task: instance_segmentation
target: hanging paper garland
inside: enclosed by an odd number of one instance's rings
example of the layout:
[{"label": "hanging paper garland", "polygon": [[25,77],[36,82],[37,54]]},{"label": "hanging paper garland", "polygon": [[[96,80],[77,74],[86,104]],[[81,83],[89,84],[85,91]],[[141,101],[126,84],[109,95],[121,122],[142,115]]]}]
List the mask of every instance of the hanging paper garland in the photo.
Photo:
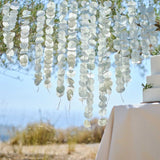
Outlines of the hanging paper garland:
[{"label": "hanging paper garland", "polygon": [[[84,100],[86,100],[87,96],[87,89],[86,85],[87,79],[87,58],[85,54],[85,50],[89,48],[88,47],[86,44],[86,40],[83,38],[85,38],[89,35],[85,35],[85,33],[83,31],[84,26],[86,22],[86,20],[88,25],[88,21],[87,17],[88,15],[87,13],[85,18],[85,13],[84,15],[81,11],[80,20],[80,32],[81,36],[80,37],[81,49],[80,62],[81,60],[80,68],[80,72],[79,87],[79,95],[83,103]],[[80,10],[84,8],[82,7],[86,7],[86,2],[84,1],[83,0],[80,4],[81,7]]]},{"label": "hanging paper garland", "polygon": [[[89,24],[90,16],[88,8],[89,3],[85,1],[82,1],[81,4],[82,8],[81,9],[80,21],[81,29],[80,27],[81,33],[81,53],[82,51],[81,57],[80,74],[80,78],[79,85],[80,83],[79,92],[79,96],[83,99],[81,100],[86,100],[86,105],[85,117],[87,117],[88,118],[84,121],[84,125],[87,129],[88,128],[91,126],[89,119],[90,115],[89,117],[86,113],[87,109],[91,107],[91,111],[92,109],[92,103],[90,107],[89,104],[89,98],[91,98],[91,102],[93,98],[91,96],[88,92],[87,84],[88,78],[88,68],[87,66],[89,62],[89,55],[90,51],[89,44],[89,40],[91,36],[90,29],[89,31],[90,22]],[[91,114],[92,116],[92,113]]]},{"label": "hanging paper garland", "polygon": [[39,85],[41,82],[43,78],[42,77],[41,66],[41,62],[43,54],[43,48],[42,44],[44,41],[43,34],[44,36],[44,30],[43,32],[45,21],[45,12],[43,10],[39,10],[37,13],[37,19],[36,38],[35,43],[36,41],[35,50],[35,73],[36,71],[35,76],[35,85]]},{"label": "hanging paper garland", "polygon": [[87,66],[88,58],[86,52],[87,49],[89,48],[88,43],[89,31],[88,27],[89,21],[89,13],[87,7],[87,2],[85,1],[81,1],[80,6],[81,4],[80,12],[81,10],[80,21],[80,30],[81,38],[80,36],[81,42],[81,54],[80,61],[81,59],[80,70],[80,75],[79,86],[80,84],[79,89],[79,96],[80,96],[82,101],[86,100],[87,96],[87,89],[86,85],[87,81],[87,72],[88,74]]},{"label": "hanging paper garland", "polygon": [[[10,13],[9,15],[10,11],[10,3],[6,3],[3,7],[2,9],[3,17],[3,32],[4,30],[3,37],[4,37],[3,40],[7,47],[7,48],[10,46],[7,44],[12,43],[13,37],[14,35],[10,33],[10,25],[9,27],[10,23],[9,24],[10,17]],[[6,53],[7,54],[10,54],[8,55],[13,56],[14,54],[13,50],[9,51],[12,52],[10,53],[11,54],[7,53],[8,51],[7,49]]]},{"label": "hanging paper garland", "polygon": [[140,53],[141,52],[140,47],[139,32],[139,27],[137,25],[137,20],[136,16],[137,18],[136,9],[136,2],[132,1],[131,1],[129,2],[128,3],[128,8],[129,24],[130,24],[129,29],[129,37],[130,41],[131,57],[132,63],[139,63],[141,62],[141,58]]},{"label": "hanging paper garland", "polygon": [[45,82],[44,82],[46,89],[51,88],[51,77],[53,62],[53,48],[54,44],[52,36],[53,32],[53,28],[55,23],[54,24],[55,10],[55,4],[54,2],[50,2],[47,4],[46,15],[46,24],[47,26],[45,30],[46,35],[45,40],[45,47],[44,54],[45,52],[44,59],[44,70]]},{"label": "hanging paper garland", "polygon": [[66,44],[67,40],[66,37],[67,33],[66,35],[67,29],[67,23],[66,19],[65,19],[68,12],[68,3],[65,1],[64,1],[60,4],[59,13],[59,18],[60,22],[59,22],[58,39],[58,69],[57,86],[57,95],[58,97],[62,97],[64,94],[65,89],[64,84],[65,67],[66,57]]},{"label": "hanging paper garland", "polygon": [[4,36],[3,40],[6,45],[7,49],[6,54],[8,59],[10,60],[14,55],[14,49],[13,51],[14,45],[13,40],[15,36],[15,32],[12,31],[15,27],[17,19],[18,10],[19,6],[17,2],[13,2],[10,4],[11,3],[7,3],[3,6],[2,10],[3,16],[3,38]]},{"label": "hanging paper garland", "polygon": [[31,11],[27,10],[24,10],[22,14],[22,19],[23,17],[21,24],[22,22],[21,29],[21,34],[20,43],[21,41],[20,46],[21,50],[20,51],[20,58],[19,56],[20,64],[21,66],[26,67],[28,64],[28,54],[27,56],[29,49],[29,37],[30,29],[29,22],[30,24],[29,19],[29,18],[31,14]]},{"label": "hanging paper garland", "polygon": [[104,126],[106,123],[106,118],[104,118],[105,114],[106,114],[107,100],[107,95],[110,95],[111,93],[111,85],[112,87],[111,74],[109,70],[111,65],[111,64],[109,56],[110,56],[110,52],[107,50],[110,48],[106,48],[107,44],[107,38],[109,38],[111,34],[110,35],[111,20],[109,17],[109,16],[111,12],[110,6],[111,8],[112,4],[110,1],[106,1],[108,2],[104,2],[104,6],[100,5],[99,12],[99,20],[98,18],[99,24],[99,35],[98,44],[99,42],[98,51],[98,58],[99,62],[98,67],[99,88],[99,101],[100,99],[99,105],[100,109],[99,113],[101,117],[98,121],[98,123],[100,126]]},{"label": "hanging paper garland", "polygon": [[[122,57],[121,58],[121,70],[123,79],[123,83],[126,84],[131,80],[130,71],[130,62],[129,64],[130,58],[129,59],[130,54],[129,49],[130,49],[129,47],[128,32],[126,27],[125,30],[124,28],[122,32],[121,30],[121,42],[122,40],[123,44],[121,44],[121,49],[120,53]],[[122,25],[124,22],[125,21],[129,22],[127,21],[127,17],[125,16],[123,21],[121,22],[121,26],[125,27],[125,25]],[[118,88],[118,85],[117,86]]]},{"label": "hanging paper garland", "polygon": [[89,5],[89,12],[90,20],[88,26],[88,27],[90,31],[90,36],[88,40],[88,44],[90,48],[87,50],[88,60],[87,68],[88,70],[87,81],[86,86],[87,84],[87,99],[86,104],[87,102],[85,109],[84,115],[87,120],[85,120],[85,126],[90,127],[90,124],[88,120],[92,120],[91,119],[93,115],[93,110],[94,96],[93,91],[94,93],[94,74],[93,72],[95,68],[95,51],[97,43],[96,41],[97,35],[97,30],[96,17],[98,4],[95,2],[90,2]]},{"label": "hanging paper garland", "polygon": [[74,66],[75,68],[76,60],[77,44],[77,17],[78,7],[78,3],[75,1],[70,1],[70,6],[69,4],[70,12],[68,18],[68,43],[67,60],[69,69],[68,70],[67,74],[68,80],[67,97],[69,101],[72,99],[74,91],[74,82],[73,78],[75,75]]},{"label": "hanging paper garland", "polygon": [[155,12],[153,7],[151,6],[147,8],[146,7],[144,4],[141,4],[140,8],[139,6],[140,12],[140,17],[138,17],[142,20],[140,20],[141,32],[141,37],[142,41],[141,39],[142,55],[145,59],[146,58],[150,55],[150,51],[154,49],[157,46],[158,42],[157,33],[155,32],[157,28],[155,25]]},{"label": "hanging paper garland", "polygon": [[128,58],[130,55],[129,47],[128,28],[127,30],[128,21],[127,16],[125,15],[125,11],[124,7],[121,11],[117,12],[117,14],[118,15],[114,16],[115,21],[114,30],[115,31],[114,34],[116,38],[114,41],[114,47],[117,51],[116,56],[115,54],[115,58],[116,70],[115,68],[116,74],[116,83],[117,85],[116,90],[119,94],[120,93],[124,92],[125,88],[125,86],[124,85],[129,82],[131,78],[130,75],[130,71],[129,66],[130,68],[129,62],[129,58]]}]

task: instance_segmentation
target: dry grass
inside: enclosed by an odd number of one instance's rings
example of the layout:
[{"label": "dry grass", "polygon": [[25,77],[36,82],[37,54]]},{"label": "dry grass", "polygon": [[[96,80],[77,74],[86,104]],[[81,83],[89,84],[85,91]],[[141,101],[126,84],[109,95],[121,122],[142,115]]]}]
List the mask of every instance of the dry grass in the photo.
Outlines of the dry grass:
[{"label": "dry grass", "polygon": [[14,137],[10,140],[10,144],[15,145],[19,144],[24,145],[43,145],[57,143],[57,144],[68,143],[69,147],[69,151],[71,147],[72,149],[73,144],[71,143],[77,143],[79,144],[84,143],[88,144],[89,143],[99,143],[103,134],[104,130],[104,127],[99,127],[97,124],[97,119],[94,119],[90,122],[92,123],[92,127],[91,129],[87,129],[83,127],[71,127],[67,129],[55,129],[52,125],[44,123],[37,123],[28,125],[23,131],[17,132],[16,136]]},{"label": "dry grass", "polygon": [[74,152],[75,151],[76,143],[71,141],[72,142],[68,142],[68,154],[70,154]]},{"label": "dry grass", "polygon": [[11,139],[10,143],[13,145],[21,144],[22,145],[41,145],[50,144],[54,142],[55,134],[55,130],[53,126],[49,124],[43,123],[34,123],[36,124],[31,124],[26,127],[23,131],[19,132],[17,132],[16,136]]},{"label": "dry grass", "polygon": [[55,144],[51,145],[35,146],[21,146],[21,148],[19,148],[20,147],[16,145],[14,149],[12,145],[6,144],[2,143],[4,144],[0,144],[0,160],[2,160],[2,158],[7,160],[11,159],[9,160],[94,160],[98,149],[99,144],[75,144],[74,149],[69,155],[68,153],[68,144]]},{"label": "dry grass", "polygon": [[23,131],[17,132],[16,136],[12,138],[8,144],[0,144],[0,160],[36,160],[93,160],[95,159],[98,148],[98,144],[100,141],[104,131],[104,126],[103,128],[98,126],[97,123],[97,119],[93,119],[91,123],[92,123],[92,128],[88,130],[83,127],[71,127],[67,129],[63,130],[64,129],[55,129],[52,125],[43,123],[31,124],[26,127]]}]

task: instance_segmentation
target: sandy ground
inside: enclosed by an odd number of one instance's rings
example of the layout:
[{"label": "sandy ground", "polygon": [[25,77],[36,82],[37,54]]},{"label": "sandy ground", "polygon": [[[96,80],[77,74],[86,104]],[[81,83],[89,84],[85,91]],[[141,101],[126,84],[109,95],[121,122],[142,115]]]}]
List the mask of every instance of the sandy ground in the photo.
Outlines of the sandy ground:
[{"label": "sandy ground", "polygon": [[[68,144],[62,144],[58,145],[58,144],[42,146],[12,146],[7,144],[1,143],[0,144],[0,160],[94,160],[97,152],[98,150],[99,144],[74,144],[69,146]],[[67,152],[69,152],[69,148],[70,147],[74,150],[70,153]]]}]

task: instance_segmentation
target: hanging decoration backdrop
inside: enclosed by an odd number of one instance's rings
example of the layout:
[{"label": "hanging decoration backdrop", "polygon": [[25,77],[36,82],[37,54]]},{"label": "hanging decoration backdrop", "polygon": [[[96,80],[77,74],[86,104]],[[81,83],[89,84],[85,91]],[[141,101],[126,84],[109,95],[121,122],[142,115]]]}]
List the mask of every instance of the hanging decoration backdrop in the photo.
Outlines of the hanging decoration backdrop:
[{"label": "hanging decoration backdrop", "polygon": [[[130,0],[84,1],[77,0],[49,1],[12,1],[2,0],[0,3],[0,60],[0,66],[9,69],[14,69],[14,65],[25,68],[34,66],[35,73],[34,80],[35,85],[38,86],[42,81],[48,90],[51,86],[51,76],[57,67],[57,96],[62,97],[65,92],[69,101],[71,101],[74,94],[74,84],[75,68],[78,62],[80,63],[79,90],[79,96],[86,106],[84,114],[86,119],[84,124],[87,128],[91,127],[90,120],[92,117],[94,98],[94,74],[95,66],[98,66],[99,92],[99,111],[100,117],[98,124],[103,127],[106,123],[106,118],[105,118],[108,99],[112,91],[112,84],[110,68],[112,63],[109,55],[114,54],[115,62],[116,91],[120,93],[124,92],[127,83],[131,80],[130,71],[130,61],[133,63],[141,63],[143,59],[155,54],[159,54],[159,45],[158,41],[159,35],[160,11],[159,13],[160,2],[156,1]],[[67,78],[67,86],[64,86],[65,75]]]}]

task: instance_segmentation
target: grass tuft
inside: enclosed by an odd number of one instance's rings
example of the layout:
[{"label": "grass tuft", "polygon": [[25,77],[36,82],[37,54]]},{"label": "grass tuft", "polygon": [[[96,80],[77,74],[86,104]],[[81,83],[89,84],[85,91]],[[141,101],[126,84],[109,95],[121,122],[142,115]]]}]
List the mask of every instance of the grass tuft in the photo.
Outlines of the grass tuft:
[{"label": "grass tuft", "polygon": [[67,143],[68,145],[68,152],[69,154],[73,151],[75,147],[74,147],[76,143],[80,144],[85,143],[85,144],[94,143],[99,143],[103,134],[104,130],[104,127],[101,127],[97,125],[97,119],[94,119],[91,121],[92,127],[91,129],[87,129],[82,126],[83,127],[72,127],[65,129],[56,129],[51,125],[48,123],[37,123],[28,125],[24,130],[20,131],[18,131],[16,135],[11,139],[10,144],[15,145],[43,145],[56,143],[58,144],[62,144]]},{"label": "grass tuft", "polygon": [[36,124],[31,124],[29,125],[22,131],[17,132],[16,136],[13,138],[12,138],[10,143],[13,145],[43,145],[50,144],[54,142],[55,132],[55,130],[53,126],[49,124],[41,123],[34,123]]}]

